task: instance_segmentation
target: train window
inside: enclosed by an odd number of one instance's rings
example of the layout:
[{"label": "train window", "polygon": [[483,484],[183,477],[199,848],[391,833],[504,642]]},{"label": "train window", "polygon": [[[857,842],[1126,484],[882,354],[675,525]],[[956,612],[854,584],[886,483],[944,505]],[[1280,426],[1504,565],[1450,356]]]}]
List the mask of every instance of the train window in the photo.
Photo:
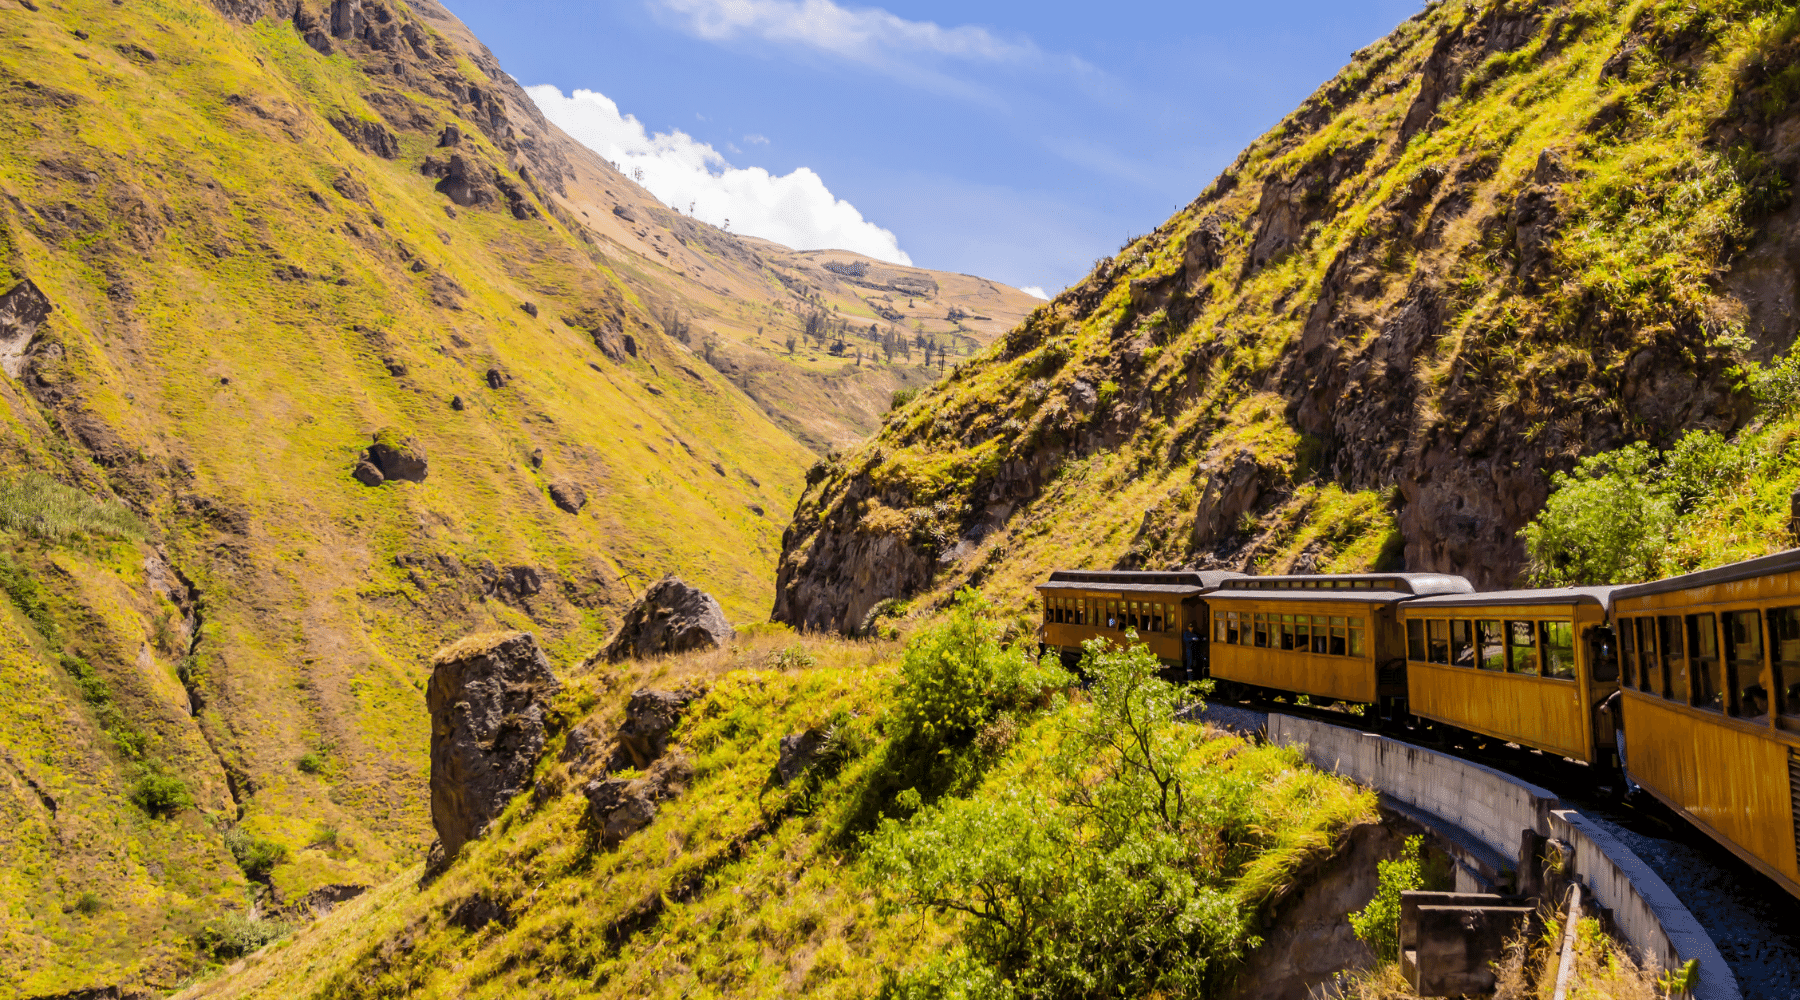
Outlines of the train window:
[{"label": "train window", "polygon": [[1576,676],[1574,631],[1572,622],[1541,622],[1540,631],[1542,659],[1542,669],[1544,676],[1573,680]]},{"label": "train window", "polygon": [[1754,719],[1765,719],[1770,708],[1768,694],[1762,682],[1763,654],[1763,632],[1759,613],[1754,610],[1725,612],[1723,616],[1726,670],[1732,692],[1736,695],[1735,714]]},{"label": "train window", "polygon": [[1476,621],[1477,664],[1480,669],[1494,671],[1504,671],[1506,667],[1504,632],[1501,622],[1496,620]]},{"label": "train window", "polygon": [[1635,686],[1636,670],[1636,654],[1635,631],[1632,619],[1622,619],[1619,624],[1619,633],[1621,660],[1623,670],[1622,687],[1629,688]]},{"label": "train window", "polygon": [[1226,626],[1224,612],[1215,612],[1214,619],[1214,641],[1224,643]]},{"label": "train window", "polygon": [[1159,603],[1150,604],[1151,612],[1151,632],[1160,633],[1165,631],[1165,625],[1164,606]]},{"label": "train window", "polygon": [[1646,693],[1660,696],[1664,687],[1662,666],[1658,652],[1655,619],[1651,617],[1643,617],[1636,620],[1639,655],[1639,689]]},{"label": "train window", "polygon": [[1266,649],[1269,645],[1269,628],[1268,615],[1264,613],[1258,613],[1254,614],[1253,646]]},{"label": "train window", "polygon": [[1657,619],[1658,631],[1658,648],[1663,667],[1661,696],[1667,700],[1677,701],[1685,704],[1689,702],[1690,694],[1686,661],[1684,655],[1686,645],[1682,618],[1673,616],[1662,616]]},{"label": "train window", "polygon": [[1451,663],[1459,667],[1472,668],[1475,664],[1475,649],[1471,637],[1471,622],[1467,620],[1454,620],[1449,623]]},{"label": "train window", "polygon": [[1227,644],[1240,644],[1241,634],[1239,616],[1239,612],[1228,612],[1227,617],[1227,635],[1226,640]]},{"label": "train window", "polygon": [[1282,615],[1280,627],[1280,650],[1292,650],[1296,648],[1294,623],[1294,615]]},{"label": "train window", "polygon": [[1721,677],[1715,614],[1688,615],[1686,620],[1688,639],[1689,664],[1693,687],[1693,703],[1696,707],[1717,712],[1725,712],[1725,690]]},{"label": "train window", "polygon": [[1297,615],[1295,619],[1295,632],[1293,648],[1298,651],[1307,652],[1311,651],[1311,632],[1310,617],[1305,615]]},{"label": "train window", "polygon": [[1584,634],[1589,644],[1589,673],[1593,680],[1601,682],[1615,682],[1619,680],[1620,666],[1614,631],[1609,625],[1589,626]]},{"label": "train window", "polygon": [[1532,621],[1507,621],[1506,628],[1508,656],[1507,672],[1520,674],[1535,675],[1540,673],[1536,630]]},{"label": "train window", "polygon": [[1107,629],[1116,629],[1120,628],[1119,607],[1119,602],[1114,600],[1107,600],[1104,624]]},{"label": "train window", "polygon": [[1330,621],[1330,640],[1328,654],[1342,656],[1348,654],[1346,618],[1340,616],[1331,616]]},{"label": "train window", "polygon": [[1419,620],[1408,620],[1406,623],[1408,659],[1414,662],[1427,662],[1425,630],[1424,622]]},{"label": "train window", "polygon": [[1427,644],[1428,659],[1430,663],[1446,665],[1450,662],[1450,653],[1448,621],[1439,619],[1431,619],[1426,622]]},{"label": "train window", "polygon": [[1776,710],[1786,715],[1800,716],[1800,608],[1771,609],[1768,613],[1769,642],[1773,669],[1774,688],[1778,698]]},{"label": "train window", "polygon": [[1312,652],[1323,655],[1328,655],[1330,646],[1328,618],[1326,616],[1312,616]]},{"label": "train window", "polygon": [[1364,641],[1363,620],[1359,617],[1352,617],[1348,619],[1349,641],[1348,655],[1356,657],[1364,656]]}]

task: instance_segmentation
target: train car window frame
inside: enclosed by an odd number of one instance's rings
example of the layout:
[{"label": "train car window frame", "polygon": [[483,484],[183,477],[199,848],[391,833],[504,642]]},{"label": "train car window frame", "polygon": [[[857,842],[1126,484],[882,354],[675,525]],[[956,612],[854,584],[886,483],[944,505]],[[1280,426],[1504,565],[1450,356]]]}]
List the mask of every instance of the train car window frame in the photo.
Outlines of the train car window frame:
[{"label": "train car window frame", "polygon": [[1658,615],[1656,619],[1657,648],[1661,665],[1662,683],[1661,698],[1682,704],[1691,704],[1691,693],[1686,658],[1686,624],[1682,615]]},{"label": "train car window frame", "polygon": [[1450,665],[1467,669],[1473,668],[1475,664],[1472,621],[1465,619],[1452,619],[1449,624],[1450,638]]},{"label": "train car window frame", "polygon": [[1685,616],[1689,673],[1692,686],[1692,706],[1705,711],[1728,714],[1728,687],[1723,676],[1718,629],[1718,615],[1712,612],[1703,612]]},{"label": "train car window frame", "polygon": [[1770,711],[1770,697],[1764,684],[1763,671],[1769,661],[1764,637],[1763,616],[1759,608],[1727,610],[1721,613],[1720,620],[1724,674],[1732,692],[1733,714],[1748,720],[1766,722]]},{"label": "train car window frame", "polygon": [[1506,637],[1504,623],[1500,620],[1475,620],[1476,662],[1477,669],[1493,672],[1505,672],[1507,668]]},{"label": "train car window frame", "polygon": [[1636,631],[1633,619],[1620,619],[1621,626],[1618,631],[1619,653],[1622,671],[1620,679],[1621,687],[1627,689],[1635,688],[1636,676]]},{"label": "train car window frame", "polygon": [[1449,624],[1446,619],[1427,619],[1425,623],[1426,629],[1426,651],[1429,664],[1450,665],[1450,655]]},{"label": "train car window frame", "polygon": [[1505,630],[1507,653],[1507,672],[1524,676],[1541,676],[1542,672],[1536,625],[1535,621],[1512,619],[1505,622]]},{"label": "train car window frame", "polygon": [[1409,618],[1406,622],[1407,659],[1411,662],[1428,663],[1424,621],[1418,619]]},{"label": "train car window frame", "polygon": [[1329,631],[1328,616],[1322,616],[1314,615],[1311,621],[1311,652],[1316,655],[1329,655]]},{"label": "train car window frame", "polygon": [[[1539,655],[1541,676],[1554,679],[1575,680],[1577,675],[1574,623],[1570,621],[1556,620],[1547,620],[1539,623]],[[1557,641],[1553,646],[1553,636]]]},{"label": "train car window frame", "polygon": [[1349,639],[1349,655],[1360,658],[1365,656],[1363,620],[1361,617],[1353,616],[1348,619]]},{"label": "train car window frame", "polygon": [[1330,616],[1330,647],[1328,651],[1329,655],[1344,656],[1348,655],[1348,640],[1346,620],[1345,616]]},{"label": "train car window frame", "polygon": [[1223,610],[1214,612],[1214,642],[1224,643],[1226,632],[1226,624],[1225,613]]},{"label": "train car window frame", "polygon": [[1791,719],[1800,718],[1800,607],[1768,608],[1766,615],[1766,636],[1773,692],[1776,697],[1773,710]]},{"label": "train car window frame", "polygon": [[1283,651],[1294,651],[1296,647],[1296,634],[1294,626],[1294,616],[1290,614],[1282,614],[1280,625],[1281,644],[1279,648]]},{"label": "train car window frame", "polygon": [[1231,645],[1240,645],[1241,632],[1239,612],[1233,611],[1228,611],[1226,621],[1226,644]]},{"label": "train car window frame", "polygon": [[1255,648],[1269,648],[1269,614],[1258,611],[1253,617],[1253,644]]},{"label": "train car window frame", "polygon": [[1659,642],[1660,638],[1656,617],[1652,616],[1641,616],[1636,619],[1640,662],[1639,689],[1642,693],[1660,697],[1666,685]]}]

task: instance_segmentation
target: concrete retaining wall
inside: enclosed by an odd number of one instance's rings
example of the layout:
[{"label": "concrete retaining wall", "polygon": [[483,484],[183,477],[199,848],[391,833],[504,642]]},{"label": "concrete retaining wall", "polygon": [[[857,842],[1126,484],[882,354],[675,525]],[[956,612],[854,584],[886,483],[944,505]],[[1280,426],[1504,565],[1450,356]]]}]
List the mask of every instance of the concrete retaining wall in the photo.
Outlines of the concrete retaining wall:
[{"label": "concrete retaining wall", "polygon": [[[1301,747],[1309,762],[1375,789],[1429,825],[1447,824],[1458,829],[1443,832],[1477,842],[1470,855],[1492,854],[1516,862],[1525,829],[1572,845],[1575,871],[1596,903],[1611,910],[1615,931],[1642,957],[1653,959],[1666,970],[1697,959],[1700,973],[1691,995],[1698,1000],[1741,1000],[1737,981],[1708,935],[1662,880],[1625,846],[1577,811],[1561,809],[1559,800],[1548,791],[1482,765],[1349,728],[1278,714],[1268,715],[1267,736],[1274,743]],[[1472,862],[1459,857],[1459,869]],[[1459,886],[1467,874],[1458,870]]]}]

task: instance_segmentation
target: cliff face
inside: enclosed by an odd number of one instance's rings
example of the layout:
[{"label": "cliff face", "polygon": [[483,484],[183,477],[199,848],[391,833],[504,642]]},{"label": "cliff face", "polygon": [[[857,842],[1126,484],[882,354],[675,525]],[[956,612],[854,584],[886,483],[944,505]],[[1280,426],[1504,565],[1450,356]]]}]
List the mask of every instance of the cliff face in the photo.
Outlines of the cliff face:
[{"label": "cliff face", "polygon": [[1662,443],[1686,428],[1734,429],[1752,412],[1739,386],[1744,362],[1766,360],[1792,342],[1800,237],[1788,192],[1800,155],[1792,4],[1725,0],[1696,4],[1453,0],[1433,5],[1366,50],[1156,231],[1131,242],[931,393],[894,414],[866,447],[816,467],[784,540],[775,617],[816,627],[854,625],[877,600],[983,581],[1023,600],[1032,581],[1055,566],[1191,566],[1273,571],[1395,567],[1466,574],[1480,587],[1512,584],[1524,563],[1516,533],[1544,504],[1551,472],[1634,439]]}]

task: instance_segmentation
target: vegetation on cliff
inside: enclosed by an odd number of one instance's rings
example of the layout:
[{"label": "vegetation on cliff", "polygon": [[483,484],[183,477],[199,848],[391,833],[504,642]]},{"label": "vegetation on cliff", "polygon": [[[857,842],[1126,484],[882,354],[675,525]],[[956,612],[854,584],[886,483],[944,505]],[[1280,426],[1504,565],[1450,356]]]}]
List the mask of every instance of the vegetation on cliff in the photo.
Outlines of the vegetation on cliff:
[{"label": "vegetation on cliff", "polygon": [[[898,408],[868,445],[815,468],[783,546],[776,616],[813,627],[856,622],[876,601],[981,582],[1015,605],[1030,603],[1029,586],[1054,566],[1207,566],[1259,571],[1393,568],[1464,573],[1482,587],[1513,585],[1529,564],[1520,531],[1543,508],[1556,473],[1637,442],[1668,450],[1690,430],[1730,438],[1753,415],[1752,364],[1766,364],[1794,338],[1796,227],[1789,189],[1800,155],[1792,90],[1800,72],[1800,18],[1787,0],[1444,0],[1369,47],[1155,232],[1133,240],[951,378]],[[1708,505],[1657,566],[1675,568],[1779,548],[1792,476],[1776,461],[1735,498]],[[1785,442],[1786,416],[1762,431],[1773,449]]]},{"label": "vegetation on cliff", "polygon": [[[572,725],[547,751],[533,792],[525,794],[434,883],[398,879],[262,952],[239,970],[195,986],[185,997],[582,996],[865,996],[878,984],[897,995],[1100,995],[1228,980],[1233,958],[1253,941],[1262,916],[1301,865],[1327,855],[1344,829],[1373,815],[1372,795],[1304,766],[1295,755],[1172,720],[1175,697],[1142,650],[1095,657],[1091,697],[1056,666],[1037,663],[974,598],[966,596],[944,622],[918,633],[906,646],[796,637],[775,629],[722,650],[607,669],[571,678],[562,703]],[[645,686],[705,693],[689,704],[666,754],[692,763],[687,790],[662,802],[651,824],[606,848],[585,829],[583,783],[593,777],[629,692]],[[819,736],[806,758],[795,755],[797,734]],[[872,800],[875,828],[859,835]]]}]

